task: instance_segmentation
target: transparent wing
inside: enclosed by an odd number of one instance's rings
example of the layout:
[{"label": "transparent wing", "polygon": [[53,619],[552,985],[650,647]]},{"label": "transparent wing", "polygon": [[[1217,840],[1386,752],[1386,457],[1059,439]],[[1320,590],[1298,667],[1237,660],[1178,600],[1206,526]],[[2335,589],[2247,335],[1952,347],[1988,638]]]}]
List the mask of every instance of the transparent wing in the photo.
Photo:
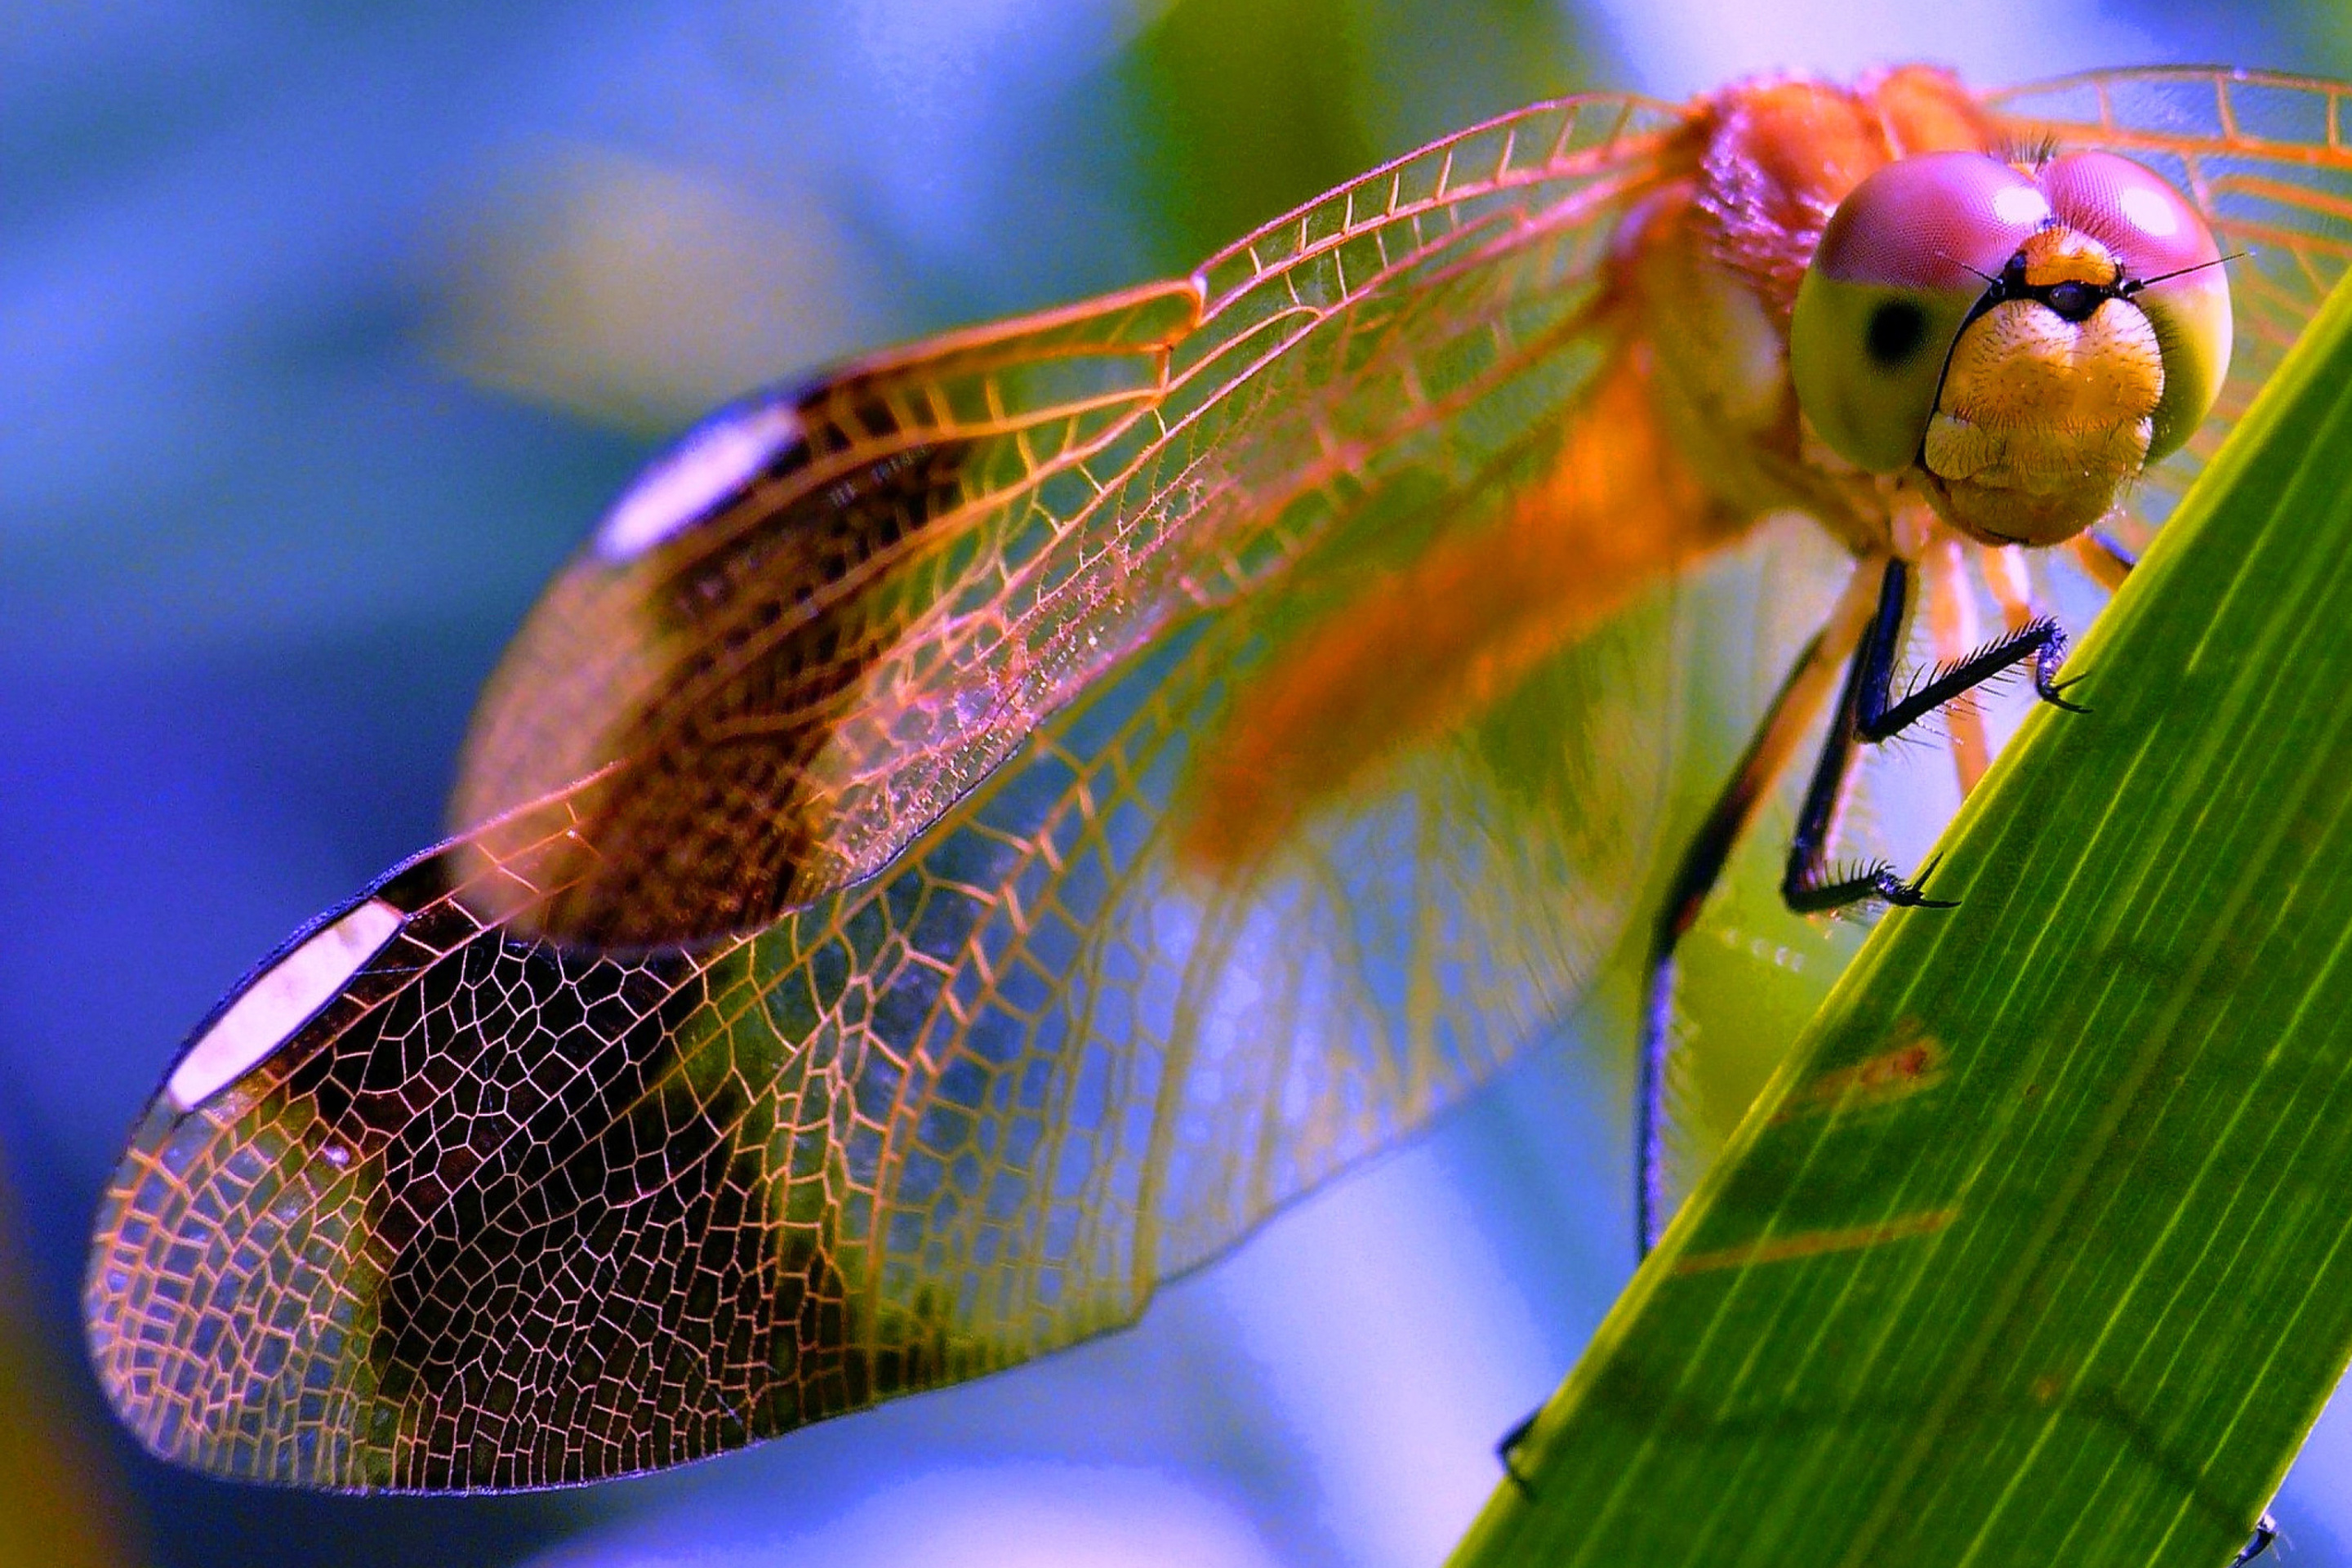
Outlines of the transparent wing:
[{"label": "transparent wing", "polygon": [[[896,849],[877,875],[820,893],[751,938],[625,952],[530,937],[493,915],[591,875],[635,791],[667,786],[631,752],[587,786],[550,794],[408,867],[296,938],[202,1027],[136,1134],[102,1207],[85,1299],[93,1357],[119,1410],[157,1451],[219,1472],[329,1487],[516,1487],[590,1479],[676,1462],[1030,1356],[1134,1318],[1157,1281],[1213,1255],[1287,1200],[1452,1103],[1562,1015],[1615,943],[1644,879],[1691,660],[1676,655],[1685,600],[1639,593],[1706,531],[1604,563],[1597,538],[1642,541],[1694,508],[1592,307],[1610,219],[1654,163],[1624,155],[1607,201],[1586,174],[1475,225],[1457,209],[1410,220],[1412,288],[1342,287],[1402,262],[1395,242],[1355,234],[1356,186],[1203,273],[1217,345],[1175,365],[1111,462],[1087,398],[1051,404],[1058,440],[1090,456],[1058,468],[1015,438],[980,437],[1015,475],[971,498],[970,450],[940,485],[951,539],[866,517],[903,470],[878,437],[829,474],[859,542],[795,572],[811,589],[695,646],[725,655],[677,682],[753,731],[791,684],[746,653],[874,622],[889,629],[828,665],[824,741],[871,729],[819,819],[843,875]],[[847,425],[860,397],[944,425],[949,363],[1001,387],[1043,364],[1155,338],[1168,294],[1150,291],[845,378],[793,408],[795,426]],[[1370,676],[1339,743],[1287,749],[1347,763],[1304,779],[1281,763],[1286,692],[1313,707]],[[723,602],[741,579],[721,557],[763,560],[750,523],[681,583],[685,599]],[[1379,211],[1403,212],[1410,162],[1379,182]],[[1571,108],[1507,122],[1560,142]],[[1480,144],[1497,180],[1516,166],[1508,131]],[[1268,813],[1276,829],[1237,844],[1231,826]],[[669,607],[647,578],[616,602]],[[581,907],[646,891],[635,873]],[[592,702],[549,671],[551,702]],[[884,803],[886,778],[929,805]]]},{"label": "transparent wing", "polygon": [[216,1472],[331,1488],[507,1488],[595,1479],[713,1453],[891,1395],[975,1375],[1134,1319],[1158,1281],[1209,1258],[1285,1202],[1454,1102],[1562,1015],[1614,943],[1651,865],[1695,627],[1717,622],[1701,585],[1644,599],[1595,635],[1541,661],[1484,714],[1403,749],[1242,874],[1203,878],[1186,868],[1182,795],[1235,691],[1284,637],[1256,604],[1199,618],[1054,719],[883,876],[819,900],[760,935],[694,954],[585,955],[519,938],[470,914],[448,851],[407,868],[293,946],[298,952],[373,908],[395,911],[398,931],[287,1046],[192,1110],[152,1109],[105,1199],[85,1300],[95,1362],[119,1409],[154,1449]]},{"label": "transparent wing", "polygon": [[2159,524],[2248,406],[2352,258],[2352,132],[2345,86],[2315,79],[2211,68],[2158,68],[2092,73],[1993,95],[1988,101],[2023,144],[2051,139],[2063,148],[2100,147],[2134,157],[2164,174],[2201,208],[2226,254],[2244,253],[2228,264],[2235,326],[2234,355],[2214,412],[2183,450],[2151,469],[2137,489],[2134,507],[2143,525]]},{"label": "transparent wing", "polygon": [[1061,706],[1187,616],[1258,589],[1372,496],[1396,484],[1461,483],[1516,426],[1560,409],[1593,361],[1583,331],[1610,216],[1654,178],[1680,115],[1619,97],[1542,105],[1454,136],[1325,196],[1216,256],[1191,279],[940,341],[855,367],[806,391],[765,394],[719,416],[647,475],[550,590],[484,696],[453,810],[464,828],[563,791],[579,829],[519,867],[537,819],[483,840],[492,859],[521,874],[478,883],[498,899],[481,911],[566,940],[608,944],[674,943],[755,929],[788,909],[879,869]]},{"label": "transparent wing", "polygon": [[[94,1358],[119,1409],[157,1450],[224,1473],[341,1487],[528,1486],[647,1469],[1018,1360],[1133,1318],[1156,1282],[1210,1256],[1283,1203],[1465,1094],[1574,1001],[1649,879],[1665,766],[1696,671],[1675,650],[1701,604],[1597,600],[1546,620],[1611,541],[1639,540],[1648,569],[1673,563],[1651,523],[1692,510],[1673,479],[1577,433],[1633,430],[1592,308],[1609,218],[1664,167],[1675,121],[1615,100],[1539,110],[1444,143],[1278,224],[1186,281],[939,343],[735,410],[618,510],[541,610],[478,730],[461,815],[506,814],[300,935],[209,1020],[137,1133],[103,1206],[86,1297]],[[2340,266],[2327,200],[2339,171],[2332,98],[2316,142],[2190,126],[2164,132],[2216,220],[2284,228],[2252,309],[2289,335]],[[2290,106],[2328,89],[2165,72],[2096,79],[1998,101],[2018,124],[2156,156],[2117,100],[2275,91]],[[1527,497],[1627,527],[1558,533],[1559,558],[1505,552]],[[518,928],[617,942],[731,930],[778,915],[757,937],[634,956],[530,939]],[[2238,400],[2266,368],[2248,342],[2225,395]],[[1563,473],[1598,486],[1580,499],[1544,490]]]}]

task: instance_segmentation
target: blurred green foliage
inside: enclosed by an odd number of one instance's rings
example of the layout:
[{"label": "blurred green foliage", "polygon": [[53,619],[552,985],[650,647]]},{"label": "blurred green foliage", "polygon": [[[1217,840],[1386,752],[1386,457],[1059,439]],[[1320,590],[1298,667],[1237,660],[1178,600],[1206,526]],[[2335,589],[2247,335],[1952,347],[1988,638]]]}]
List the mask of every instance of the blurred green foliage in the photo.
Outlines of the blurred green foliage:
[{"label": "blurred green foliage", "polygon": [[1139,205],[1166,271],[1181,271],[1266,221],[1369,167],[1478,119],[1591,84],[1588,47],[1567,9],[1541,0],[1175,0],[1137,39],[1118,66],[1135,132]]}]

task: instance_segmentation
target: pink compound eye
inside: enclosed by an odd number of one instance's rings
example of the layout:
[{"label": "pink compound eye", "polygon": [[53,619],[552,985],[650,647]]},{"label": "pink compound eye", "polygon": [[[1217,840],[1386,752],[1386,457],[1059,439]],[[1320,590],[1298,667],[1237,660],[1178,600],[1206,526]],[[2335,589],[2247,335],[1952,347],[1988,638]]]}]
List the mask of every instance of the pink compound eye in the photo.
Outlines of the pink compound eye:
[{"label": "pink compound eye", "polygon": [[1914,289],[1962,289],[1974,299],[2032,234],[2050,223],[2053,205],[2031,176],[1981,153],[1929,153],[1890,163],[1870,174],[1842,202],[1826,228],[1812,267],[1832,281]]},{"label": "pink compound eye", "polygon": [[2057,219],[2105,244],[2121,264],[2126,279],[2146,279],[2218,261],[2219,248],[2200,215],[2163,178],[2148,168],[2114,153],[2089,152],[2060,157],[2040,171],[2041,183]]},{"label": "pink compound eye", "polygon": [[1790,368],[1801,405],[1830,447],[1868,472],[1896,473],[1912,466],[1931,416],[1946,359],[1969,314],[2026,240],[2053,221],[2050,204],[2034,178],[1981,153],[1943,153],[1905,159],[1877,170],[1857,185],[1833,214],[1800,289],[1791,325]]},{"label": "pink compound eye", "polygon": [[2058,158],[2039,172],[2057,220],[2104,244],[2121,266],[2127,300],[2146,315],[2157,336],[2163,360],[2164,387],[2147,458],[2154,461],[2183,444],[2209,412],[2231,360],[2233,332],[2228,279],[2214,237],[2202,215],[2157,172],[2116,154],[2089,151]]},{"label": "pink compound eye", "polygon": [[2103,246],[2121,269],[2116,288],[2090,291],[2093,310],[2108,302],[2146,314],[2163,358],[2163,387],[2146,458],[2155,461],[2184,442],[2209,411],[2231,358],[2231,329],[2228,286],[2211,232],[2196,208],[2156,172],[2116,154],[2094,152],[2062,156],[2030,174],[1985,153],[1947,153],[1898,160],[1861,181],[1832,215],[1799,291],[1790,332],[1790,368],[1801,405],[1823,440],[1865,471],[1892,475],[1911,467],[1933,414],[1947,357],[1975,308],[2033,235],[2053,226],[2073,230]]}]

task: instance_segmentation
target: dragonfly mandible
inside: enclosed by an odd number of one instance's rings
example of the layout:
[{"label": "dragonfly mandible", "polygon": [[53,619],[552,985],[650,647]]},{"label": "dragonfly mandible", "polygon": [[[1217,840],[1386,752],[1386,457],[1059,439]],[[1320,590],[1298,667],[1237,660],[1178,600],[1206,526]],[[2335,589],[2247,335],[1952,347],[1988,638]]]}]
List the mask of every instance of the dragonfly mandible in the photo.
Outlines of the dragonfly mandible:
[{"label": "dragonfly mandible", "polygon": [[[1622,940],[1649,930],[1654,994],[1729,843],[1823,708],[1832,718],[1788,878],[1796,903],[1920,900],[1916,880],[1828,858],[1846,754],[2002,668],[2058,691],[2038,575],[2068,557],[2107,577],[2211,449],[2352,256],[2352,160],[2335,86],[2184,68],[2101,74],[1984,98],[1916,67],[1859,82],[1749,81],[1681,106],[1602,94],[1538,105],[1447,138],[1320,197],[1171,281],[920,343],[722,409],[635,482],[545,594],[480,700],[451,812],[458,832],[295,934],[195,1030],[136,1130],[100,1215],[84,1298],[92,1358],[118,1411],[156,1453],[222,1474],[323,1488],[438,1489],[577,1483],[683,1461],[1020,1361],[1134,1320],[1159,1282],[1212,1258],[1289,1200],[1420,1128],[1548,1031]],[[1851,579],[1654,909],[1656,764],[1640,741],[1676,676],[1639,629],[1643,595],[1791,510],[1813,517],[1853,558]],[[2097,449],[1988,446],[2051,427],[1976,350],[1978,326],[2042,344],[2128,327],[2138,369],[2101,376]],[[1915,599],[1940,668],[1907,701],[1889,682]],[[1975,574],[2006,624],[1980,655],[1948,604]],[[1964,712],[1949,721],[1964,779],[1982,771],[1987,744]],[[1662,1000],[1643,1026],[1653,1082],[1667,1040]],[[1887,200],[1822,237],[1858,187]]]}]

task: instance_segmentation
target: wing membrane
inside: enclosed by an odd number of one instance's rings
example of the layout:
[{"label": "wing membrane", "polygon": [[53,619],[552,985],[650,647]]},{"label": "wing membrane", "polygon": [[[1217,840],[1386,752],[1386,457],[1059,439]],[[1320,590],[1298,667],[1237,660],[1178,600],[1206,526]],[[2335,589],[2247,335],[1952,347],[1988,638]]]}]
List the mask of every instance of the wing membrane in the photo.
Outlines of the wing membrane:
[{"label": "wing membrane", "polygon": [[1259,602],[1200,618],[1066,710],[881,877],[825,897],[759,935],[694,954],[588,955],[520,938],[469,913],[448,852],[411,866],[370,895],[404,911],[400,934],[281,1052],[192,1112],[152,1111],[108,1197],[89,1286],[94,1353],[118,1404],[153,1447],[215,1471],[326,1487],[513,1487],[597,1479],[716,1452],[892,1394],[971,1376],[1133,1319],[1159,1280],[1209,1258],[1276,1207],[1455,1101],[1560,1015],[1614,942],[1658,837],[1654,814],[1685,700],[1677,640],[1707,616],[1698,602],[1655,599],[1544,666],[1487,713],[1411,751],[1240,879],[1189,875],[1173,830],[1191,751],[1275,637]]},{"label": "wing membrane", "polygon": [[[594,723],[595,686],[656,693],[646,744],[409,868],[369,895],[400,911],[399,932],[284,1044],[207,1101],[152,1110],[107,1198],[87,1300],[94,1351],[120,1408],[157,1449],[221,1472],[333,1487],[517,1487],[625,1473],[726,1448],[893,1394],[971,1375],[1132,1319],[1157,1280],[1213,1255],[1280,1204],[1450,1104],[1571,1003],[1625,918],[1668,746],[1644,735],[1679,714],[1664,638],[1602,638],[1539,664],[1487,718],[1404,736],[1318,813],[1245,867],[1204,867],[1183,851],[1186,777],[1243,680],[1437,538],[1489,524],[1559,458],[1607,352],[1590,314],[1610,216],[1640,182],[1614,100],[1605,142],[1578,142],[1576,105],[1520,115],[1349,188],[1212,262],[1195,281],[877,362],[789,405],[803,448],[762,464],[742,505],[665,539],[633,521],[616,568],[592,550],[553,591],[482,731],[506,753]],[[793,787],[820,775],[832,879],[887,868],[785,910],[758,937],[631,956],[550,942],[494,917],[537,900],[604,939],[653,934],[597,912],[646,895],[694,930],[739,892],[666,888],[663,858],[762,845],[616,840],[633,801],[705,763],[713,729],[772,737],[812,705],[825,720]],[[891,515],[780,565],[764,530],[810,495],[835,516]],[[733,619],[649,652],[625,620],[713,605]],[[717,771],[749,813],[772,773]]]},{"label": "wing membrane", "polygon": [[[572,941],[652,945],[755,929],[788,908],[879,869],[1053,712],[1184,617],[1256,587],[1381,488],[1483,460],[1457,429],[1497,379],[1521,375],[1529,358],[1573,351],[1574,317],[1592,298],[1606,217],[1657,173],[1656,145],[1679,117],[1611,97],[1540,106],[1440,142],[1322,198],[1213,258],[1191,279],[910,350],[848,371],[806,393],[769,395],[724,417],[768,430],[773,447],[731,500],[623,559],[593,546],[552,586],[485,696],[454,810],[465,826],[567,788],[582,828],[485,912]],[[492,858],[509,865],[521,846],[491,836]]]}]

